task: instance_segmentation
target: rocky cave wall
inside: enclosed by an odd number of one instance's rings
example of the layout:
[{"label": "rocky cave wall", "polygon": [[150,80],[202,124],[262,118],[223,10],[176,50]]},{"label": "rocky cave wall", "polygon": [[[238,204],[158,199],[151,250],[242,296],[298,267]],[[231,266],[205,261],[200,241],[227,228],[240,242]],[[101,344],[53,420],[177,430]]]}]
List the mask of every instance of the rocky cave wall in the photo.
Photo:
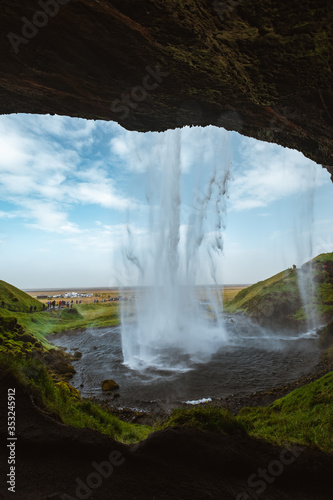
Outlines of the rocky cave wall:
[{"label": "rocky cave wall", "polygon": [[2,0],[0,13],[1,39],[0,113],[48,113],[96,119],[117,121],[125,128],[138,131],[161,130],[187,125],[215,125],[263,140],[300,150],[307,156],[333,171],[333,127],[332,52],[333,42],[333,1],[327,0],[54,0]]}]

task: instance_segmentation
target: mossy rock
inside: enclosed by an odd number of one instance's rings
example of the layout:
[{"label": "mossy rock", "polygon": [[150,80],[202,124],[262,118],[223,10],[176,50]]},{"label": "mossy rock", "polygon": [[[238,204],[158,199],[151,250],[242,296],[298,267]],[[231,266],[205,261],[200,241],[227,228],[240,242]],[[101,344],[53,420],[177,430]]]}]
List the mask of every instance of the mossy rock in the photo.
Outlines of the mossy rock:
[{"label": "mossy rock", "polygon": [[17,320],[15,317],[7,318],[0,316],[0,326],[3,331],[15,331],[19,325],[18,326]]},{"label": "mossy rock", "polygon": [[81,395],[79,391],[70,384],[69,383],[64,381],[61,381],[55,384],[60,390],[64,395],[68,395],[77,399],[81,399]]},{"label": "mossy rock", "polygon": [[20,334],[22,335],[18,335],[17,340],[26,343],[36,344],[37,341],[35,337],[31,335],[27,334]]},{"label": "mossy rock", "polygon": [[77,360],[81,359],[82,357],[82,352],[78,351],[77,351],[72,355],[72,359],[76,361]]},{"label": "mossy rock", "polygon": [[102,390],[108,392],[119,389],[119,385],[113,380],[111,379],[107,379],[102,382]]},{"label": "mossy rock", "polygon": [[54,349],[50,349],[49,351],[44,354],[44,360],[51,369],[60,374],[66,375],[76,373],[74,368],[66,357],[63,353]]}]

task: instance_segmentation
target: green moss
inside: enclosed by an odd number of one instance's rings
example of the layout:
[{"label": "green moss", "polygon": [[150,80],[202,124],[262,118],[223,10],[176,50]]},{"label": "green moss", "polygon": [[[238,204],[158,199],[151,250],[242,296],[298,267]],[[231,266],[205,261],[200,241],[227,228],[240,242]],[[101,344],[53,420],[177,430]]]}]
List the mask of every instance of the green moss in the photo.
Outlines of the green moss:
[{"label": "green moss", "polygon": [[214,407],[212,406],[205,406],[203,407],[197,407],[189,409],[183,408],[178,408],[174,410],[169,418],[164,423],[161,428],[180,426],[193,427],[201,430],[220,433],[221,434],[245,434],[245,428],[228,410]]},{"label": "green moss", "polygon": [[295,443],[317,447],[326,452],[333,452],[333,371],[323,377],[307,385],[293,391],[289,394],[266,407],[252,408],[243,408],[236,419],[246,427],[248,434],[276,444],[289,443]]}]

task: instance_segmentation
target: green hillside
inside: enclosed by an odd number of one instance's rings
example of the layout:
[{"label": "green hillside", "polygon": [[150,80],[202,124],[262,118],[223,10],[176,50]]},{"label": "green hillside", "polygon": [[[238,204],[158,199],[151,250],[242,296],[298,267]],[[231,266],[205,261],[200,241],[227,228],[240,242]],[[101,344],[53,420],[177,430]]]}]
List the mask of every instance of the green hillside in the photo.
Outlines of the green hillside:
[{"label": "green hillside", "polygon": [[275,401],[267,407],[243,408],[238,415],[238,421],[245,426],[250,435],[281,445],[287,442],[317,447],[326,452],[333,452],[333,372],[329,372],[324,376],[307,385],[293,391],[286,396]]},{"label": "green hillside", "polygon": [[35,403],[46,412],[54,416],[67,425],[81,428],[88,427],[108,435],[122,442],[131,443],[145,439],[154,430],[148,426],[123,422],[106,410],[88,400],[82,399],[78,391],[67,382],[75,372],[71,362],[77,358],[73,354],[65,353],[49,344],[44,336],[53,332],[76,328],[84,328],[91,325],[106,326],[119,322],[119,304],[81,304],[82,315],[77,309],[43,310],[43,304],[15,287],[0,280],[0,378],[9,375],[15,379],[17,384],[23,386],[25,391],[32,395]]},{"label": "green hillside", "polygon": [[29,312],[32,305],[33,309],[36,305],[36,310],[42,310],[43,308],[42,303],[14,286],[0,280],[0,306],[2,309],[6,309],[10,311],[21,312]]},{"label": "green hillside", "polygon": [[[229,313],[243,313],[264,324],[268,323],[279,326],[299,327],[306,322],[306,313],[316,315],[319,322],[327,322],[333,319],[333,253],[327,253],[318,256],[298,269],[287,269],[268,279],[257,283],[239,292],[234,299],[225,304],[225,311]],[[302,298],[300,292],[300,287],[304,293]]]}]

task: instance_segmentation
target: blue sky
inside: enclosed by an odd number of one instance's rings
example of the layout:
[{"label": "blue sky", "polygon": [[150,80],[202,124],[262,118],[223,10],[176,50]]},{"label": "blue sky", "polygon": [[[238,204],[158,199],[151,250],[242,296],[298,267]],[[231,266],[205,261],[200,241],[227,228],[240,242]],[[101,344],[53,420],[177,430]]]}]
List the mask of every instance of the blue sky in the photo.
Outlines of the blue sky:
[{"label": "blue sky", "polygon": [[[137,275],[124,259],[124,250],[128,249],[128,227],[133,238],[132,247],[140,260],[149,248],[151,228],[149,221],[158,214],[154,208],[159,202],[159,194],[163,184],[163,168],[168,166],[174,145],[177,136],[180,142],[181,188],[182,205],[180,215],[181,228],[180,255],[185,256],[186,235],[199,198],[201,205],[213,175],[222,177],[228,173],[227,194],[219,203],[227,209],[222,214],[224,255],[214,254],[218,283],[252,283],[266,278],[295,263],[299,265],[319,253],[333,251],[333,187],[328,172],[304,157],[301,153],[212,127],[202,128],[187,128],[167,134],[130,132],[111,122],[90,121],[58,116],[10,115],[0,117],[0,219],[1,279],[21,288],[47,288],[131,285],[136,284]],[[215,192],[207,209],[203,229],[205,233],[196,276],[197,283],[211,283],[206,251],[215,233],[216,215],[214,205],[218,197]]]}]

